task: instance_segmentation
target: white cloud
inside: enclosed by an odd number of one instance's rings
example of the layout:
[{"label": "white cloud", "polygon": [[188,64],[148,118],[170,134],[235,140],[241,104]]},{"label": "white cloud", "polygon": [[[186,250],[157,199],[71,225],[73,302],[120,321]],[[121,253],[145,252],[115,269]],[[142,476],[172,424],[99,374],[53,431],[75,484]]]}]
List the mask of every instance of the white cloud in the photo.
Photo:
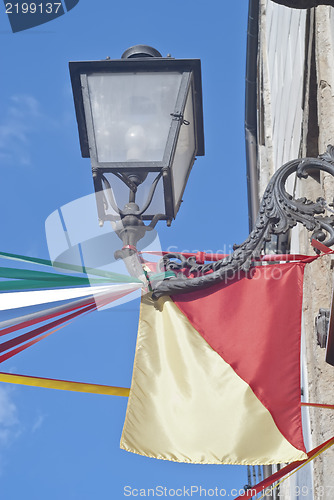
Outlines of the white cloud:
[{"label": "white cloud", "polygon": [[2,163],[7,162],[18,164],[23,166],[27,166],[31,164],[30,143],[30,138],[39,126],[39,122],[43,116],[41,112],[39,103],[32,95],[13,95],[10,99],[7,108],[3,114],[3,118],[0,121],[0,159]]},{"label": "white cloud", "polygon": [[[14,444],[17,439],[21,437],[23,433],[27,434],[27,432],[35,433],[40,429],[47,416],[37,411],[35,413],[35,420],[26,422],[25,423],[20,420],[18,409],[13,399],[13,394],[17,394],[17,388],[13,387],[9,384],[4,385],[0,385],[0,476],[2,476],[6,469],[10,464],[6,451]],[[1,493],[0,498],[2,500]]]},{"label": "white cloud", "polygon": [[7,455],[5,450],[9,448],[17,438],[21,435],[22,431],[21,423],[19,420],[17,408],[11,396],[14,391],[11,387],[5,386],[0,386],[0,476],[2,475],[8,464]]},{"label": "white cloud", "polygon": [[0,447],[8,446],[20,433],[20,423],[18,417],[17,407],[12,400],[10,394],[10,390],[4,387],[0,387]]},{"label": "white cloud", "polygon": [[45,415],[39,415],[36,419],[32,427],[32,431],[33,433],[37,431],[42,425],[46,417]]},{"label": "white cloud", "polygon": [[3,387],[0,387],[0,426],[7,426],[5,427],[11,426],[17,423],[18,419],[17,418],[17,410],[15,404],[11,400],[9,395],[9,391]]}]

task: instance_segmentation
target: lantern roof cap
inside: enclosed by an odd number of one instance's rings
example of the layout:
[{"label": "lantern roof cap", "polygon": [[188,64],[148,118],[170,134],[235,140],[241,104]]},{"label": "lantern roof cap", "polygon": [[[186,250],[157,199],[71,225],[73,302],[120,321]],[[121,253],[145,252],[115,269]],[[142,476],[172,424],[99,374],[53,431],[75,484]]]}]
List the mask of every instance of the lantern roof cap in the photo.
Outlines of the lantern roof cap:
[{"label": "lantern roof cap", "polygon": [[159,51],[152,47],[147,45],[143,45],[139,44],[140,45],[136,45],[129,48],[122,54],[121,58],[124,59],[148,57],[162,57],[161,53]]}]

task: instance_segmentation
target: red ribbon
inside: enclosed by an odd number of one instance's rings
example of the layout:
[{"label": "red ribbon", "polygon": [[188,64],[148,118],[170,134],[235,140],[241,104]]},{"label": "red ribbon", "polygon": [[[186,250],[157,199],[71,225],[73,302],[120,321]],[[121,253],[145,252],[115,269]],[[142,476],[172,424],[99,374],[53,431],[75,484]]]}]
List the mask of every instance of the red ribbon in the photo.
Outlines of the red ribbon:
[{"label": "red ribbon", "polygon": [[0,336],[2,336],[38,323],[41,323],[48,320],[53,318],[81,308],[94,303],[94,299],[90,298],[84,302],[79,305],[74,306],[63,309],[63,310],[52,313],[46,315],[42,315],[37,318],[21,322],[16,325],[0,330]]},{"label": "red ribbon", "polygon": [[133,245],[126,245],[122,247],[122,250],[127,249],[133,250],[133,251],[137,252],[137,248]]},{"label": "red ribbon", "polygon": [[62,328],[67,325],[64,324],[57,329],[47,333],[48,334],[43,335],[38,338],[31,341],[17,348],[12,350],[5,354],[0,356],[0,363],[12,357],[18,353],[35,344],[41,340],[42,340],[61,328]]},{"label": "red ribbon", "polygon": [[[172,253],[179,253],[186,258],[194,257],[200,260],[199,264],[206,261],[218,261],[230,256],[232,254],[217,254],[201,252],[193,253],[170,252],[164,251],[159,252],[155,251],[143,251],[138,254],[149,254],[153,255],[162,256]],[[319,256],[311,256],[300,254],[267,254],[251,260],[256,261],[266,261],[264,262],[279,261],[289,262],[296,261],[302,261],[312,259],[317,259]],[[329,249],[324,244],[319,244],[326,249],[326,253],[333,253],[333,251]]]},{"label": "red ribbon", "polygon": [[319,241],[314,239],[312,239],[311,242],[312,246],[322,252],[326,254],[329,254],[334,252],[334,251],[329,248],[325,245]]},{"label": "red ribbon", "polygon": [[[0,363],[6,360],[41,340],[45,338],[52,333],[58,330],[57,325],[61,328],[66,325],[63,324],[77,317],[82,314],[95,310],[99,307],[102,307],[115,300],[123,296],[129,292],[124,292],[108,298],[108,294],[103,295],[104,299],[100,298],[98,306],[94,302],[90,305],[84,307],[80,306],[80,310],[66,316],[43,326],[26,333],[4,343],[0,344],[0,352],[3,352],[9,349],[25,342],[51,329],[54,329],[52,331],[15,349],[13,349],[7,353],[0,356]],[[72,310],[70,307],[68,311]],[[62,314],[64,314],[63,310]]]},{"label": "red ribbon", "polygon": [[320,451],[329,444],[334,444],[334,436],[332,438],[315,448],[308,453],[308,458],[304,460],[300,461],[293,462],[289,464],[256,485],[252,486],[249,490],[245,491],[245,494],[236,498],[235,500],[241,500],[245,498],[249,498],[265,490],[270,487],[274,483],[282,478],[289,473],[293,471],[306,462]]},{"label": "red ribbon", "polygon": [[309,403],[302,402],[301,405],[301,406],[314,407],[329,409],[334,409],[334,405],[325,404]]},{"label": "red ribbon", "polygon": [[21,335],[15,338],[0,344],[0,352],[3,352],[9,349],[35,337],[53,328],[55,328],[63,323],[75,318],[76,317],[97,307],[93,304],[80,309],[80,310],[66,316],[43,326]]}]

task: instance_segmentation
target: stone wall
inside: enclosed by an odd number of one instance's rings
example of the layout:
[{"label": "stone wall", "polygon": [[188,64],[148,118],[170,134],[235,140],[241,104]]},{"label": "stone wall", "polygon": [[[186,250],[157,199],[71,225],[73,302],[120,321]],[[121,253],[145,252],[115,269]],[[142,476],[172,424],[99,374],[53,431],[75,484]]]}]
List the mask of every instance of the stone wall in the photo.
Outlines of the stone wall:
[{"label": "stone wall", "polygon": [[[275,4],[270,0],[261,0],[258,72],[258,128],[259,186],[261,195],[275,170],[287,161],[319,151],[325,152],[327,144],[334,144],[334,8],[323,5],[311,10],[298,10]],[[314,322],[320,308],[329,308],[333,289],[332,259],[327,256],[307,266],[304,287],[303,320],[303,333],[304,399],[313,402],[333,403],[333,392],[334,368],[325,362],[325,349],[318,347],[314,327]],[[281,486],[281,497],[295,499],[296,486],[305,486],[303,498],[328,500],[334,497],[334,480],[332,471],[334,460],[334,450],[329,450],[311,466]],[[304,411],[305,423],[305,439],[307,448],[314,447],[334,435],[334,414],[329,410],[312,409]],[[295,197],[305,196],[313,201],[320,195],[328,200],[333,199],[334,185],[333,180],[324,175],[305,182],[291,180],[288,189]],[[314,254],[310,243],[310,234],[303,228],[297,227],[291,237],[291,252]]]}]

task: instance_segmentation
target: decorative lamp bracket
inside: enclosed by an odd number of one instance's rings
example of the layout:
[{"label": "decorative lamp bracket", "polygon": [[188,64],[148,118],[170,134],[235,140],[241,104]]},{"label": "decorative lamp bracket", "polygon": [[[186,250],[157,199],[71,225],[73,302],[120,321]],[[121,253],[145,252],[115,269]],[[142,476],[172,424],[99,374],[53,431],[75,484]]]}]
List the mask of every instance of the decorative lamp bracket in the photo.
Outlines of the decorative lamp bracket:
[{"label": "decorative lamp bracket", "polygon": [[[182,254],[172,253],[163,256],[158,265],[158,272],[173,271],[175,276],[159,282],[155,282],[153,286],[153,297],[156,299],[164,295],[184,293],[208,287],[236,275],[240,271],[247,271],[251,268],[252,260],[259,257],[266,243],[271,240],[271,235],[277,235],[284,234],[298,223],[302,224],[308,231],[312,232],[312,237],[328,247],[334,245],[334,215],[323,216],[327,206],[324,198],[319,198],[314,202],[305,198],[295,199],[286,191],[285,186],[288,177],[294,173],[301,179],[307,178],[309,174],[315,170],[326,172],[334,177],[334,147],[330,145],[325,153],[317,158],[307,158],[292,160],[278,169],[271,179],[265,191],[253,231],[241,245],[235,246],[233,253],[220,261],[204,264],[197,263],[195,257],[185,258]],[[191,275],[195,277],[189,278],[185,275]]]},{"label": "decorative lamp bracket", "polygon": [[320,5],[326,5],[333,6],[334,8],[334,0],[271,0],[274,2],[281,5],[292,8],[297,9],[303,9],[312,8],[316,7]]}]

